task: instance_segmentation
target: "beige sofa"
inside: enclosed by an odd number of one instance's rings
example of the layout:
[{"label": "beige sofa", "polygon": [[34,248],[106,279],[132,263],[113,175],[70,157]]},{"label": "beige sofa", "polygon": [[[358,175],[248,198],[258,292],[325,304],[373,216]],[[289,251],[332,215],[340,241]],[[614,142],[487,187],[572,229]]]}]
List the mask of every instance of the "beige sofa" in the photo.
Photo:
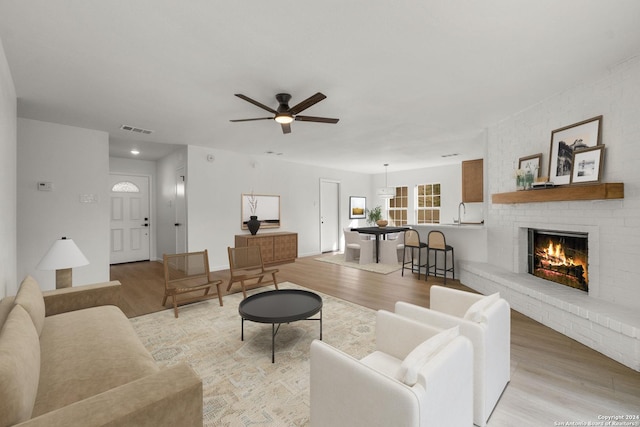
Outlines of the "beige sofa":
[{"label": "beige sofa", "polygon": [[114,282],[42,292],[34,279],[28,276],[22,283],[16,297],[5,297],[0,303],[0,427],[9,426],[202,426],[202,381],[188,365],[181,364],[161,369],[140,341],[127,318],[117,306],[120,299],[120,282]]}]

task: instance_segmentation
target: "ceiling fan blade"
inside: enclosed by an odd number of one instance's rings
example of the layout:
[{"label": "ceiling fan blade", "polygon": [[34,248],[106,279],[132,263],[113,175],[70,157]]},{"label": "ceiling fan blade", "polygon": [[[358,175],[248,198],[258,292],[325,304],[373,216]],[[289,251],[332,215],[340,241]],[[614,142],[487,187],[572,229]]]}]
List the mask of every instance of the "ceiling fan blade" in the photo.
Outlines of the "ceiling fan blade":
[{"label": "ceiling fan blade", "polygon": [[275,118],[271,117],[262,117],[264,118],[259,118],[241,119],[235,119],[229,121],[231,122],[243,122],[247,121],[266,120],[272,120]]},{"label": "ceiling fan blade", "polygon": [[308,108],[326,98],[327,97],[323,94],[319,92],[305,100],[290,108],[288,112],[294,115]]},{"label": "ceiling fan blade", "polygon": [[332,118],[319,117],[307,116],[303,116],[297,115],[296,117],[295,115],[295,120],[325,123],[329,123],[333,124],[337,123],[340,119]]},{"label": "ceiling fan blade", "polygon": [[283,124],[285,123],[281,124],[282,130],[284,134],[292,133],[291,132],[291,127],[289,123]]},{"label": "ceiling fan blade", "polygon": [[238,97],[261,108],[274,114],[274,115],[277,114],[277,111],[265,105],[246,96],[241,94],[236,94],[234,95]]}]

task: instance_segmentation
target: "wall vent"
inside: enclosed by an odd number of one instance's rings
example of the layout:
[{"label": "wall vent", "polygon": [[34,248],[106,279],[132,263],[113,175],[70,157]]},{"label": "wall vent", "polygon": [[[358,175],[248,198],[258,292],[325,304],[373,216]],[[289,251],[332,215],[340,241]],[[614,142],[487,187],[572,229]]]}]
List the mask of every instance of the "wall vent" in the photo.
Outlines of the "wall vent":
[{"label": "wall vent", "polygon": [[153,131],[128,125],[121,125],[120,129],[123,130],[136,133],[147,134],[147,135],[153,133]]}]

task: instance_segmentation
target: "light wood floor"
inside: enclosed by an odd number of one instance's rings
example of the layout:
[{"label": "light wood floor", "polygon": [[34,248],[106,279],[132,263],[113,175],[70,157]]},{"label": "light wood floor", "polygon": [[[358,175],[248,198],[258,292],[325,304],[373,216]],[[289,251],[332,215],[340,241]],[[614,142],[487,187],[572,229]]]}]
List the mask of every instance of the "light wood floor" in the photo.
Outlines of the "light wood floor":
[{"label": "light wood floor", "polygon": [[[554,422],[598,421],[597,416],[640,414],[640,373],[633,370],[519,313],[512,310],[511,323],[511,357],[512,377],[509,385],[490,421],[489,426],[503,426],[554,425]],[[402,277],[400,271],[383,275],[316,261],[314,257],[299,258],[295,263],[279,266],[278,282],[289,281],[373,309],[384,309],[392,311],[396,301],[401,300],[428,307],[430,285],[442,283],[442,279],[430,277],[427,282],[408,272]],[[163,293],[162,263],[157,262],[144,262],[111,266],[111,280],[120,280],[123,285],[123,310],[130,317],[160,310]],[[229,275],[227,270],[213,273],[216,278],[224,280],[223,295]],[[447,286],[472,291],[457,281],[447,280]],[[235,284],[231,292],[239,292],[239,284]]]}]

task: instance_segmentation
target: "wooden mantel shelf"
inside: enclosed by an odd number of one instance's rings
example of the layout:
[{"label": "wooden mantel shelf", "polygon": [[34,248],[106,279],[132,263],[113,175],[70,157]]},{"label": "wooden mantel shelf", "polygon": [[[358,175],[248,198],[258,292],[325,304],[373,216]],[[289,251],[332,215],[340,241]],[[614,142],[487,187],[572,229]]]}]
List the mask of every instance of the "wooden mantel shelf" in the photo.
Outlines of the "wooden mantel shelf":
[{"label": "wooden mantel shelf", "polygon": [[569,201],[589,200],[612,199],[620,199],[624,198],[624,183],[602,183],[600,184],[586,184],[565,186],[561,186],[552,188],[518,191],[505,193],[497,193],[492,195],[492,203],[499,204],[531,203],[538,202]]}]

